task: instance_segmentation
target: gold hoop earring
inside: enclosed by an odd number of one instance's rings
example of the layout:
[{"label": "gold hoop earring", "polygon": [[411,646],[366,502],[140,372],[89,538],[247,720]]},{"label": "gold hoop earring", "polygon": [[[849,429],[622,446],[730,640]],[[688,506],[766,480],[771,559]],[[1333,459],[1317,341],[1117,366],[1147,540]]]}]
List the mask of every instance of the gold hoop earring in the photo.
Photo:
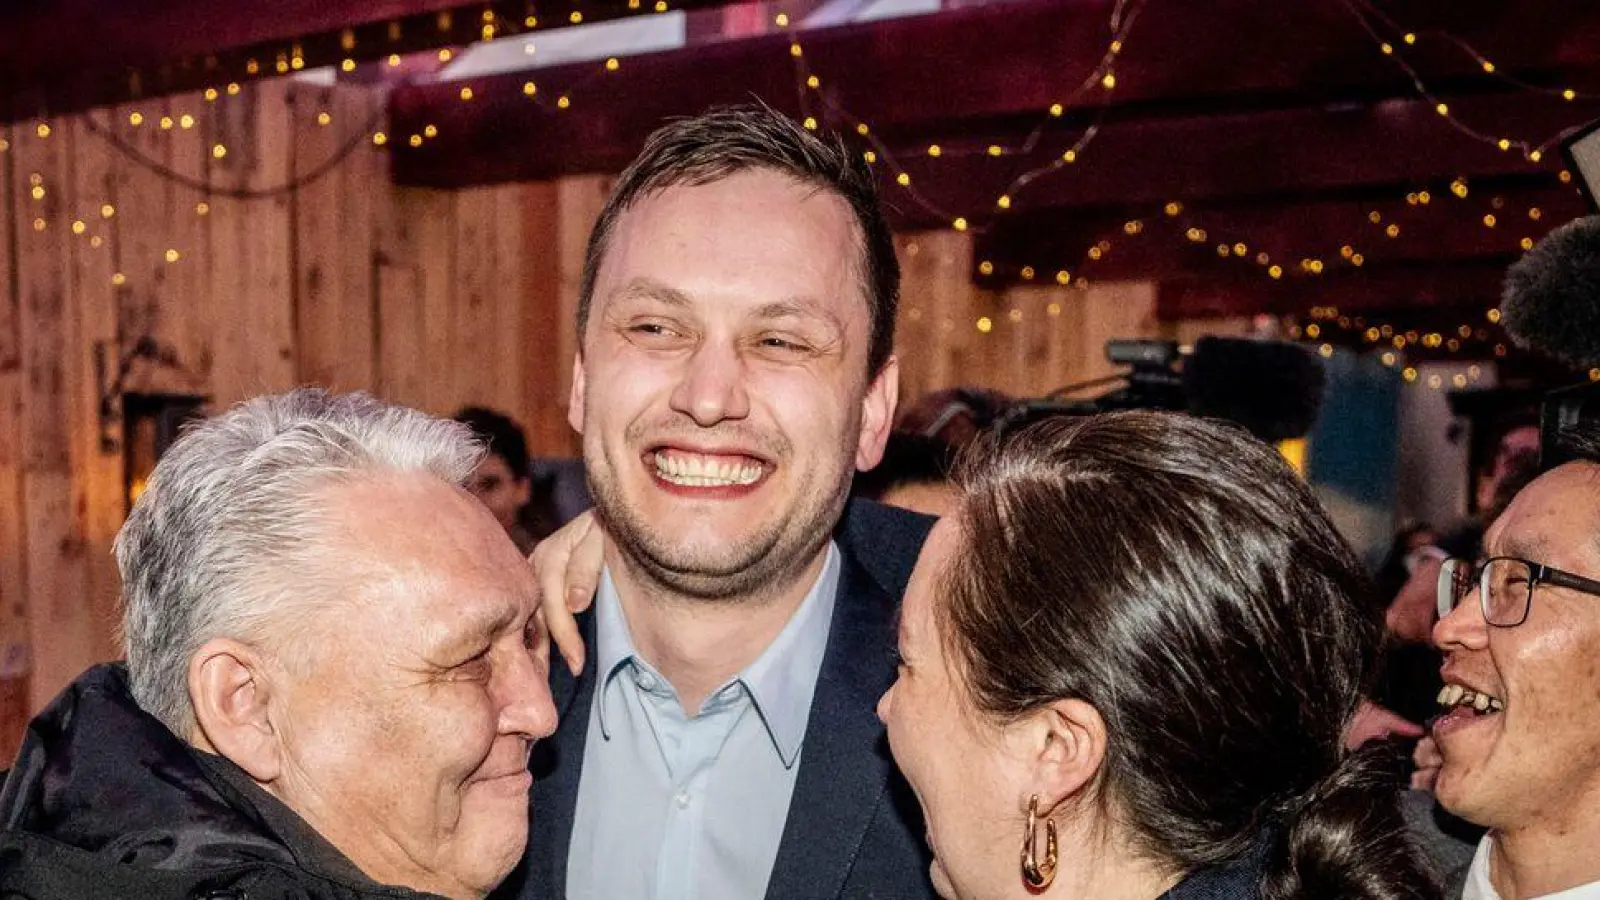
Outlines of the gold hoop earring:
[{"label": "gold hoop earring", "polygon": [[1030,797],[1026,827],[1021,855],[1021,872],[1024,883],[1032,891],[1042,891],[1050,886],[1056,874],[1058,861],[1058,852],[1056,826],[1049,818],[1045,817],[1045,855],[1042,862],[1036,858],[1037,833],[1036,828],[1038,813],[1039,797],[1035,794]]}]

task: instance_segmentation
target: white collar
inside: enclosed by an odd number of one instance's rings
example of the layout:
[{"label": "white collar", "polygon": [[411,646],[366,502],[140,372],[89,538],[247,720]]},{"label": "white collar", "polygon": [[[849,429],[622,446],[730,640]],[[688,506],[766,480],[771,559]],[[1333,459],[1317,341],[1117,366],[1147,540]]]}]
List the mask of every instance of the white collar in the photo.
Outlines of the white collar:
[{"label": "white collar", "polygon": [[[1490,877],[1491,833],[1481,840],[1468,873],[1461,900],[1503,900],[1494,888]],[[1600,880],[1574,887],[1528,900],[1600,900]]]}]

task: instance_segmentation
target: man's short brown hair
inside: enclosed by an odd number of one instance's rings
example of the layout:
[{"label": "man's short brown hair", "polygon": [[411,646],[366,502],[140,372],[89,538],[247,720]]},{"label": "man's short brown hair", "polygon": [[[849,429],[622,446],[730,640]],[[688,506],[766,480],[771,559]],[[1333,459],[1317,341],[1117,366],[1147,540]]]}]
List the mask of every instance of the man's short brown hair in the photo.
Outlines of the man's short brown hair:
[{"label": "man's short brown hair", "polygon": [[699,116],[677,120],[652,133],[641,152],[619,178],[590,235],[582,276],[577,321],[580,344],[587,324],[597,273],[619,216],[644,197],[674,186],[711,184],[746,170],[770,169],[793,177],[797,181],[835,194],[846,201],[854,215],[862,241],[862,257],[858,269],[871,323],[868,351],[868,374],[876,375],[892,353],[900,274],[891,232],[878,201],[875,179],[863,159],[836,137],[825,140],[762,103],[716,109]]}]

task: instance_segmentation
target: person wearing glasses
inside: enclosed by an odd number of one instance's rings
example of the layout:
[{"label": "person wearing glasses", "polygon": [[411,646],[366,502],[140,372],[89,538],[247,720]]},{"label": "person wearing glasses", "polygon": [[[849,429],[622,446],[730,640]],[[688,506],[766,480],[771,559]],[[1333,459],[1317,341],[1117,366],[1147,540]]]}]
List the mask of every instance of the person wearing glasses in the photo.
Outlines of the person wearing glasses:
[{"label": "person wearing glasses", "polygon": [[1440,618],[1433,635],[1445,658],[1439,703],[1444,711],[1432,727],[1440,764],[1433,784],[1438,801],[1450,812],[1488,828],[1468,872],[1462,895],[1465,900],[1592,900],[1600,897],[1600,430],[1566,433],[1563,448],[1575,459],[1541,475],[1519,494],[1485,534],[1483,561],[1447,560],[1441,568],[1438,595]]}]

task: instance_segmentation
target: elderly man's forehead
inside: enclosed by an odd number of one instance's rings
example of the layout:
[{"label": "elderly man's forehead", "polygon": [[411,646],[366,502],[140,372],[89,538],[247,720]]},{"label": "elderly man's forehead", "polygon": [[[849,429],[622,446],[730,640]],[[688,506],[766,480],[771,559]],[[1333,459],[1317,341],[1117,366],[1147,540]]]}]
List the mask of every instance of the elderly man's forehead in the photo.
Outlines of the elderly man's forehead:
[{"label": "elderly man's forehead", "polygon": [[1571,547],[1574,542],[1596,555],[1600,555],[1600,465],[1585,461],[1567,463],[1539,476],[1521,492],[1485,535],[1485,548],[1489,554],[1523,556],[1538,560],[1557,542]]}]

